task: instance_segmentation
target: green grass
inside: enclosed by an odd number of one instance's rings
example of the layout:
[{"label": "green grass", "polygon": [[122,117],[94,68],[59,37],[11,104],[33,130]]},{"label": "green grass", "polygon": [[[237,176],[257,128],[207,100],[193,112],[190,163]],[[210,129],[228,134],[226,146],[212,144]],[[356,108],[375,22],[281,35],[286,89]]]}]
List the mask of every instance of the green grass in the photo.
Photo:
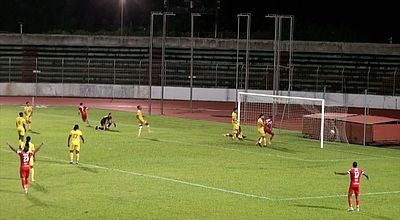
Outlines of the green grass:
[{"label": "green grass", "polygon": [[[340,144],[326,144],[324,149],[319,149],[319,142],[302,138],[299,133],[283,131],[277,134],[272,147],[260,148],[255,146],[256,132],[254,127],[243,127],[248,139],[242,142],[234,141],[222,135],[232,129],[230,123],[219,123],[159,116],[146,117],[151,124],[152,133],[148,134],[145,127],[141,138],[137,138],[137,127],[134,113],[113,111],[117,124],[113,132],[96,131],[93,127],[86,127],[77,114],[76,108],[58,107],[35,109],[32,129],[38,133],[28,133],[36,145],[43,141],[45,145],[36,160],[36,182],[30,184],[30,191],[28,195],[23,194],[19,178],[19,161],[17,156],[5,146],[6,140],[16,146],[17,138],[15,119],[21,108],[17,106],[0,106],[1,121],[0,128],[0,219],[211,219],[395,219],[399,217],[400,191],[400,150],[395,148],[382,148]],[[346,171],[355,160],[371,177],[370,181],[362,180],[361,209],[360,213],[346,211],[347,205],[346,195],[349,182],[348,176],[334,176],[333,171]],[[81,165],[70,165],[66,144],[69,132],[76,123],[80,125],[86,141],[81,147]],[[92,124],[98,123],[98,119],[109,111],[91,109],[89,115]]]}]

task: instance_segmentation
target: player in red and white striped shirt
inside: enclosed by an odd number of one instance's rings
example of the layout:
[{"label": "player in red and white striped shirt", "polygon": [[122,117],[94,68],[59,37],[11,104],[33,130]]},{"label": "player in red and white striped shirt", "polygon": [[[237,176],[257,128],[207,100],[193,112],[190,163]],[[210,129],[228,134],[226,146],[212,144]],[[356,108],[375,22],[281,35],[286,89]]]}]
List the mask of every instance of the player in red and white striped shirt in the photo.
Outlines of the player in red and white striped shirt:
[{"label": "player in red and white striped shirt", "polygon": [[348,193],[348,197],[349,211],[353,211],[354,210],[352,205],[353,201],[352,199],[352,195],[355,194],[356,202],[356,210],[359,211],[360,199],[359,200],[360,192],[360,187],[361,177],[364,176],[369,180],[369,176],[365,173],[363,169],[357,168],[357,162],[353,162],[353,167],[349,169],[346,173],[339,172],[335,172],[336,175],[350,175],[350,184]]}]

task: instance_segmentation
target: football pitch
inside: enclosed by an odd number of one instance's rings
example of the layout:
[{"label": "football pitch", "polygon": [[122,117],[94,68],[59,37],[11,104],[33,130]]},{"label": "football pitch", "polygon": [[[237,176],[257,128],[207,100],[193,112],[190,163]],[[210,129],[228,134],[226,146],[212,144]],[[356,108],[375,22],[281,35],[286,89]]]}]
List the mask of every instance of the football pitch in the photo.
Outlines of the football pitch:
[{"label": "football pitch", "polygon": [[[37,147],[42,141],[46,144],[37,155],[35,166],[35,182],[31,182],[27,196],[23,193],[19,176],[19,157],[6,146],[7,141],[16,147],[18,138],[15,126],[15,119],[22,108],[18,106],[0,106],[1,119],[0,124],[0,219],[398,219],[400,199],[400,147],[379,148],[326,142],[324,150],[319,148],[319,141],[302,138],[301,133],[275,130],[276,134],[272,145],[265,148],[255,147],[257,133],[254,126],[243,126],[245,141],[235,141],[222,135],[231,131],[230,118],[224,123],[174,118],[165,116],[145,116],[151,126],[151,134],[144,126],[142,136],[138,139],[135,112],[112,111],[117,126],[106,132],[93,129],[103,115],[111,110],[89,109],[89,117],[92,127],[88,127],[81,120],[76,107],[34,108],[32,131],[27,133]],[[370,176],[370,180],[363,178],[361,184],[361,212],[347,212],[347,193],[349,182],[349,176],[335,176],[334,171],[344,172],[351,167],[353,161],[357,161],[360,167]],[[85,140],[81,147],[80,165],[69,164],[67,138],[74,124],[79,124]]]}]

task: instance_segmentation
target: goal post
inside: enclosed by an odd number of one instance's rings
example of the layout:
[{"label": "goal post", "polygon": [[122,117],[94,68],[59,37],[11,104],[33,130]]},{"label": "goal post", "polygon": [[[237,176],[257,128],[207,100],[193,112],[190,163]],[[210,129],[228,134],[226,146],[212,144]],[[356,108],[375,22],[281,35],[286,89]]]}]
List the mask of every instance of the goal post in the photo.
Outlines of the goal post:
[{"label": "goal post", "polygon": [[274,124],[273,127],[290,130],[302,131],[303,135],[320,140],[320,148],[324,148],[324,137],[330,134],[326,132],[325,117],[325,99],[300,97],[262,94],[243,92],[238,92],[238,120],[240,124],[254,124],[258,117],[258,115],[262,113],[267,116],[272,116]]}]

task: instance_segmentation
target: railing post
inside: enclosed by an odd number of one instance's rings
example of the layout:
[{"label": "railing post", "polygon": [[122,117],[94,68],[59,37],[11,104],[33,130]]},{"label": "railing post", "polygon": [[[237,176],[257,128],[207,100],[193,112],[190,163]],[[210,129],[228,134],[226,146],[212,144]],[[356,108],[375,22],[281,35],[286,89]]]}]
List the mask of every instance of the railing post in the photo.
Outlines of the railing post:
[{"label": "railing post", "polygon": [[13,58],[9,57],[9,83],[11,83],[11,59]]},{"label": "railing post", "polygon": [[218,84],[217,86],[218,82],[218,64],[216,64],[215,71],[215,88],[217,88]]},{"label": "railing post", "polygon": [[397,68],[396,68],[393,74],[393,96],[395,96],[396,89],[395,85],[396,87],[396,78]]}]

